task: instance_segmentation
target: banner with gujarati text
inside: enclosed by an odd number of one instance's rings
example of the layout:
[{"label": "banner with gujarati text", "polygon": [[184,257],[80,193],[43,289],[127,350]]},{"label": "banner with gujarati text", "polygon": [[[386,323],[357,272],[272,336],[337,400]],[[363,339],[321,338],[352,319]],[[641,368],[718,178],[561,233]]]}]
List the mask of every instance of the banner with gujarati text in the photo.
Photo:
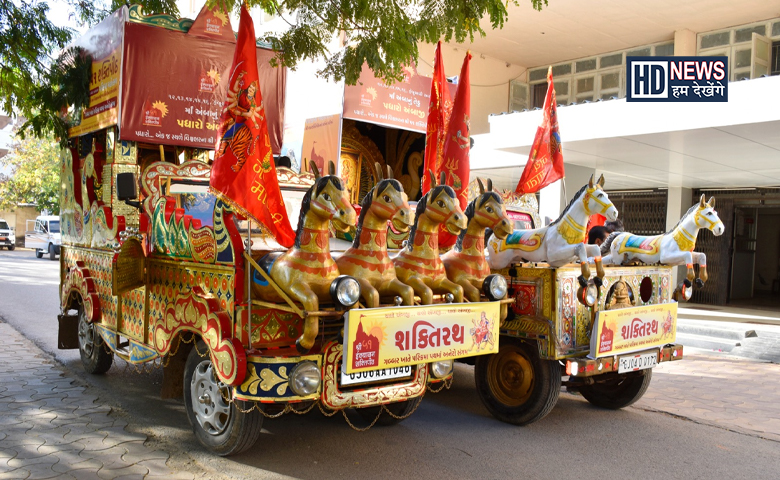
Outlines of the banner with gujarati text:
[{"label": "banner with gujarati text", "polygon": [[127,13],[127,8],[123,7],[113,13],[74,42],[72,46],[78,46],[84,49],[86,53],[92,57],[91,77],[89,87],[90,105],[81,112],[81,117],[78,124],[70,128],[68,134],[72,137],[82,135],[118,124],[118,101],[120,85],[120,75],[122,60],[123,27]]},{"label": "banner with gujarati text", "polygon": [[354,309],[349,311],[345,327],[344,362],[348,374],[352,373],[459,358],[498,352],[500,313],[500,302],[481,302],[466,304],[446,304],[375,309]]},{"label": "banner with gujarati text", "polygon": [[656,347],[675,342],[676,336],[677,302],[629,308],[601,311],[597,312],[596,321],[591,338],[591,351],[590,356],[594,358],[631,353]]}]

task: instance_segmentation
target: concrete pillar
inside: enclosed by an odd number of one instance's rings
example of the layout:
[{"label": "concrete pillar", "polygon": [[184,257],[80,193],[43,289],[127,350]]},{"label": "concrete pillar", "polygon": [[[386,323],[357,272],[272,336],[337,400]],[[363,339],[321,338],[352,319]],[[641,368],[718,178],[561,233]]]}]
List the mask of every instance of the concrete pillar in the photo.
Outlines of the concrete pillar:
[{"label": "concrete pillar", "polygon": [[[693,204],[692,189],[681,187],[669,187],[667,195],[666,227],[666,231],[673,229],[678,222],[687,211]],[[672,282],[673,288],[677,286],[678,282],[685,278],[686,270],[686,266],[680,266],[672,272]]]},{"label": "concrete pillar", "polygon": [[674,56],[695,56],[697,51],[697,33],[688,29],[675,30],[674,39]]}]

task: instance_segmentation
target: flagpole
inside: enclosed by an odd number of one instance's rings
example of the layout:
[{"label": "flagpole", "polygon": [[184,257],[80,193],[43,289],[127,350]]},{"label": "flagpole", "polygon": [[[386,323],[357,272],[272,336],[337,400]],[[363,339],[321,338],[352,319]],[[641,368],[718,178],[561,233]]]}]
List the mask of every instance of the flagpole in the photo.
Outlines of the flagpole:
[{"label": "flagpole", "polygon": [[561,178],[562,183],[562,187],[564,196],[564,206],[568,205],[568,200],[565,183],[565,177]]}]

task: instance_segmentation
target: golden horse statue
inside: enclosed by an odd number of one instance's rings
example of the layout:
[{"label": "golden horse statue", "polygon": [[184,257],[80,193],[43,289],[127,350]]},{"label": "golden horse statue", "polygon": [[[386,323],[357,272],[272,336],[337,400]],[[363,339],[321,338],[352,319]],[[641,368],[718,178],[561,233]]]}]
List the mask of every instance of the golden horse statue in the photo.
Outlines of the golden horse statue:
[{"label": "golden horse statue", "polygon": [[408,203],[408,199],[399,181],[392,178],[392,171],[388,165],[388,178],[383,180],[381,168],[377,165],[377,177],[380,181],[363,199],[355,237],[351,247],[336,260],[340,273],[352,276],[358,281],[361,287],[361,294],[368,308],[380,307],[380,296],[396,295],[401,297],[404,305],[414,305],[414,290],[397,279],[395,268],[387,253],[387,241],[388,221],[392,222],[393,227],[396,231],[407,232],[414,222],[414,213]]},{"label": "golden horse statue", "polygon": [[[315,174],[316,181],[303,197],[299,221],[294,246],[279,256],[268,255],[259,261],[261,267],[267,270],[272,280],[294,301],[302,303],[304,312],[318,312],[321,299],[329,303],[331,284],[340,274],[338,267],[331,256],[329,242],[329,222],[338,230],[344,231],[354,224],[356,219],[356,212],[349,202],[348,193],[341,181],[335,174],[335,167],[331,161],[329,167],[330,175],[321,177],[316,167],[312,163],[312,169]],[[303,333],[296,341],[296,345],[300,351],[309,351],[314,344],[319,328],[319,316],[306,316]],[[280,303],[284,301],[270,284],[254,281],[253,290],[262,300]]]},{"label": "golden horse statue", "polygon": [[432,182],[431,190],[417,203],[415,223],[412,227],[405,247],[393,260],[399,280],[412,287],[421,300],[422,304],[432,304],[434,293],[453,294],[455,303],[463,302],[463,287],[449,280],[439,255],[438,242],[438,231],[441,224],[453,235],[458,235],[466,226],[466,219],[453,189],[445,184],[446,174],[442,171],[440,184],[436,185],[435,178],[431,174]]},{"label": "golden horse statue", "polygon": [[466,207],[467,228],[461,232],[453,249],[443,255],[442,259],[448,279],[463,287],[465,297],[471,302],[480,302],[483,283],[491,271],[485,257],[485,230],[489,228],[497,238],[502,240],[513,232],[512,223],[507,216],[505,207],[500,195],[492,191],[492,181],[488,179],[488,187],[486,192],[483,182],[478,178],[480,194]]}]

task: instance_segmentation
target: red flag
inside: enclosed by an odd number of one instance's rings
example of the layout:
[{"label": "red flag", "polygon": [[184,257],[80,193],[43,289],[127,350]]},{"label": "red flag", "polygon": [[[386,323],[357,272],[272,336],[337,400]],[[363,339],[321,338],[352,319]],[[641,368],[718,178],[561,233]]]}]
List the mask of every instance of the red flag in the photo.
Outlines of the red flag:
[{"label": "red flag", "polygon": [[264,106],[258,81],[256,50],[256,39],[252,20],[244,4],[241,8],[240,22],[236,48],[228,82],[228,91],[221,116],[214,162],[212,167],[210,183],[211,189],[217,196],[237,209],[241,214],[252,218],[267,227],[281,245],[288,247],[293,245],[295,236],[288,218],[276,175]]},{"label": "red flag", "polygon": [[447,113],[451,106],[451,102],[449,89],[445,74],[441,52],[441,40],[437,45],[434,62],[434,68],[431,89],[426,139],[423,176],[422,181],[422,195],[430,191],[430,178],[429,169],[438,178],[440,167],[442,163],[443,147],[447,122]]},{"label": "red flag", "polygon": [[[471,55],[468,51],[464,60],[459,78],[458,86],[452,112],[450,118],[444,143],[443,160],[440,171],[445,171],[447,184],[453,187],[460,204],[461,209],[465,210],[468,203],[468,189],[470,169],[469,161],[470,145],[470,89],[469,66]],[[442,226],[439,235],[439,247],[449,247],[455,244],[457,236],[448,233]]]},{"label": "red flag", "polygon": [[560,135],[558,128],[556,98],[553,83],[551,66],[547,74],[548,88],[543,109],[543,119],[541,125],[538,127],[529,158],[515,192],[521,194],[533,193],[550,184],[564,177],[564,168]]}]

